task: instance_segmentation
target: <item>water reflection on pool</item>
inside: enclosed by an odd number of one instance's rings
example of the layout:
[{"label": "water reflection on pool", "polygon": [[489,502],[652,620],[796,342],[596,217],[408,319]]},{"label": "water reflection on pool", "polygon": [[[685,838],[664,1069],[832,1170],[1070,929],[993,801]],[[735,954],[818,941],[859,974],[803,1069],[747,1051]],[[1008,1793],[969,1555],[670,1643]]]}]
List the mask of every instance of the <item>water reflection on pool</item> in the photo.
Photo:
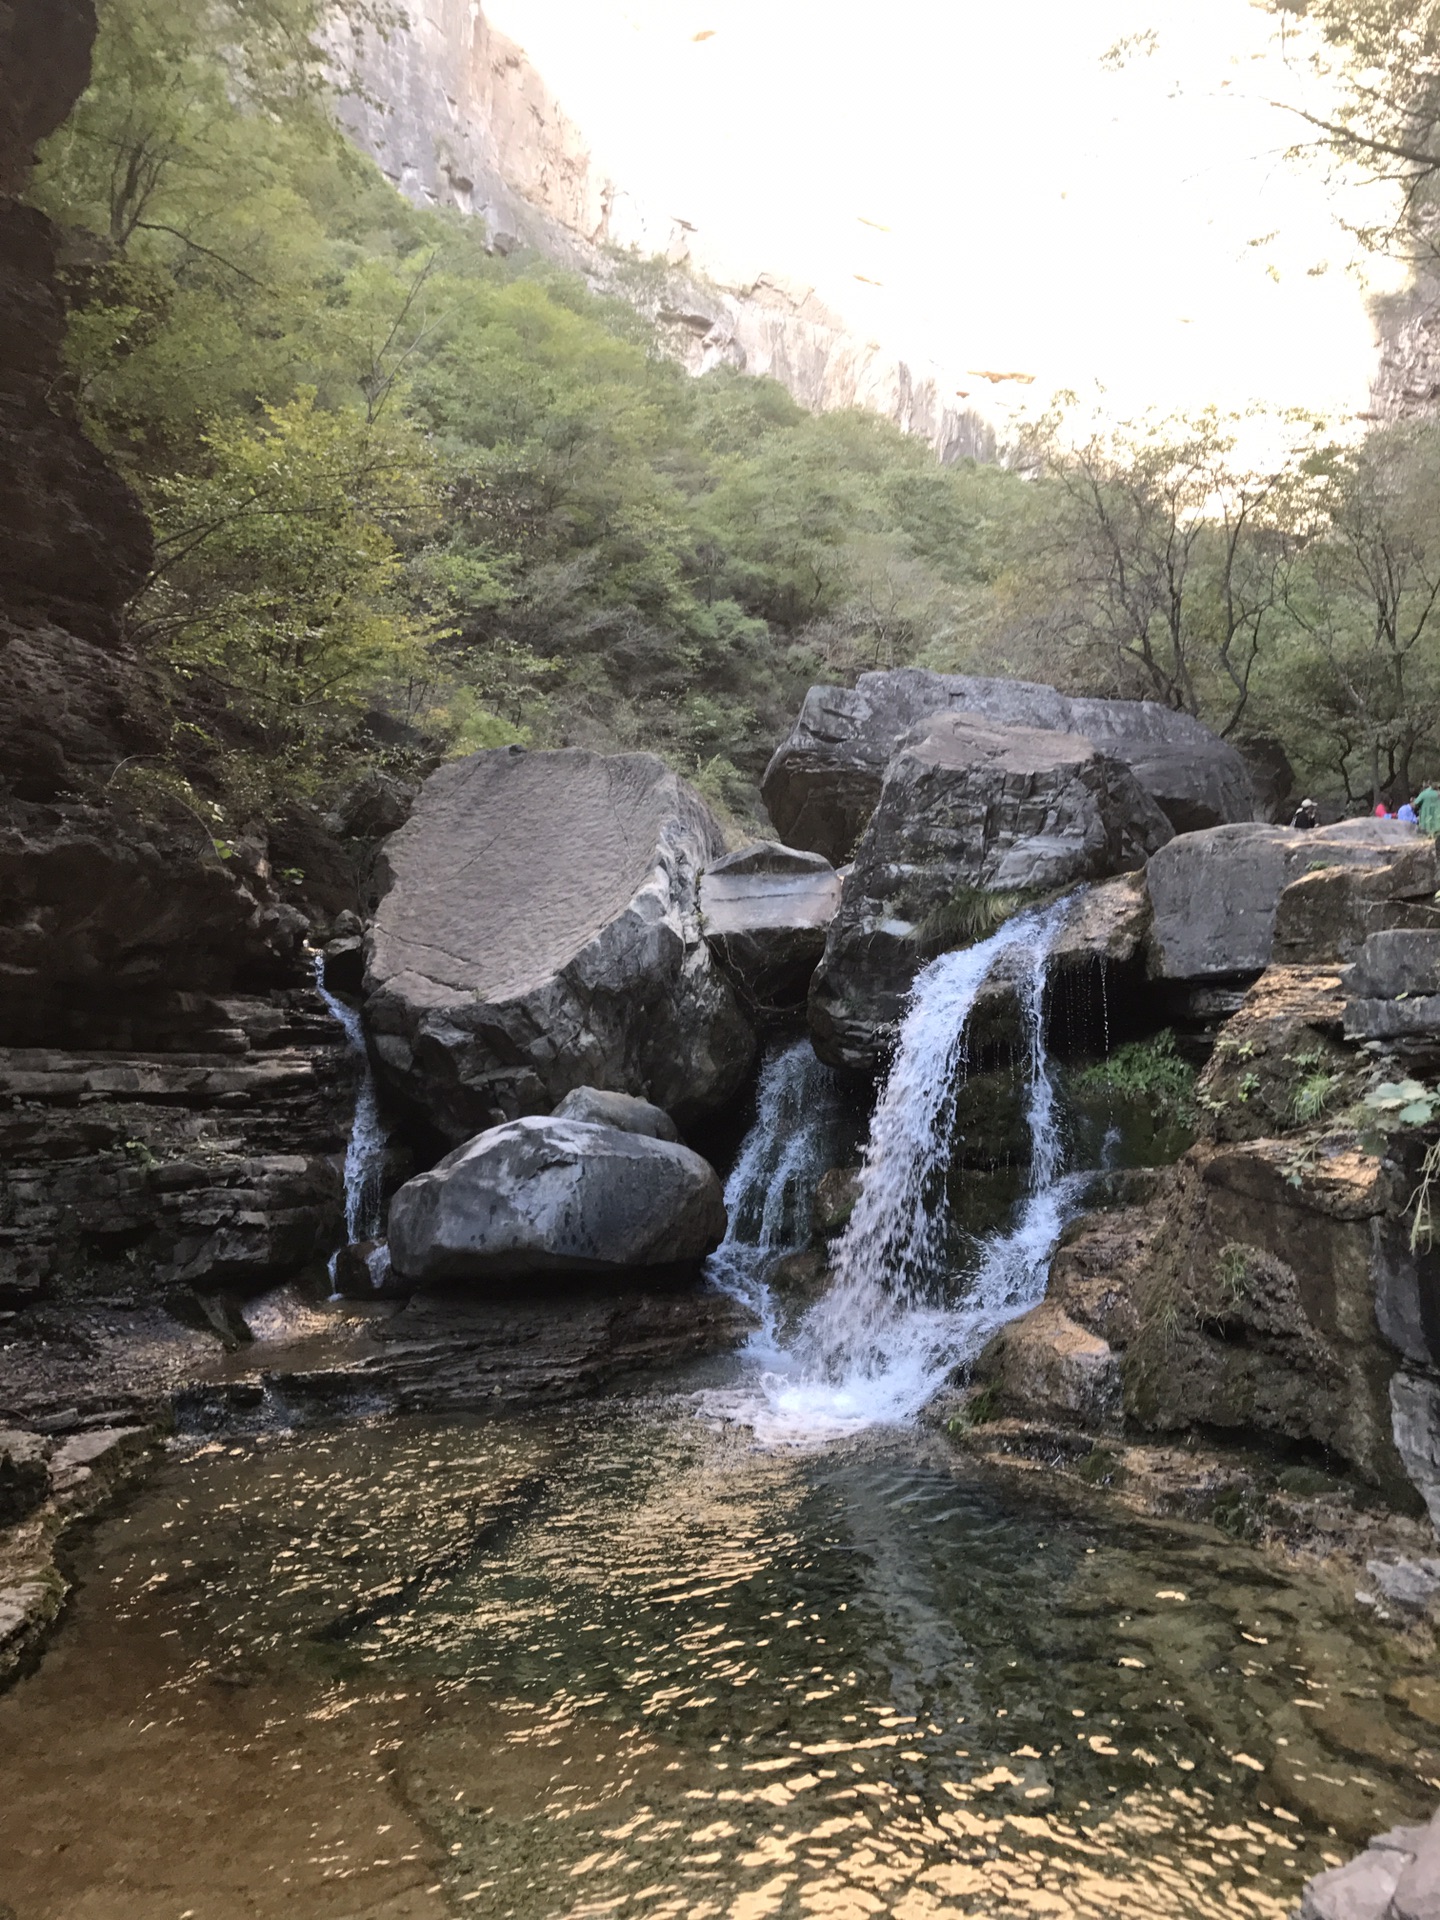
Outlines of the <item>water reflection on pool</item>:
[{"label": "water reflection on pool", "polygon": [[[1342,1587],[1297,1577],[1218,1535],[1034,1502],[951,1461],[942,1442],[889,1433],[810,1453],[765,1452],[682,1397],[643,1397],[487,1425],[401,1421],[176,1457],[125,1522],[108,1523],[93,1550],[126,1633],[168,1635],[164,1688],[179,1696],[239,1670],[305,1696],[311,1721],[381,1697],[407,1701],[386,1764],[433,1848],[445,1911],[515,1916],[1022,1915],[1138,1918],[1288,1914],[1302,1880],[1355,1836],[1428,1811],[1439,1763],[1426,1728],[1387,1697],[1421,1657],[1359,1616]],[[0,1738],[24,1729],[24,1688],[8,1703]]]}]

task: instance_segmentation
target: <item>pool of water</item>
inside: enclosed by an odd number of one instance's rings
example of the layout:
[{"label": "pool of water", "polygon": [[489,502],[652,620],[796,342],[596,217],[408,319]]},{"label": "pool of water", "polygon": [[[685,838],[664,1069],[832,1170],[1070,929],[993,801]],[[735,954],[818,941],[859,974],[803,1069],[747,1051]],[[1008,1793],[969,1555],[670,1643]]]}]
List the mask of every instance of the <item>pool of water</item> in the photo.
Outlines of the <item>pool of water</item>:
[{"label": "pool of water", "polygon": [[1209,1530],[1136,1522],[983,1476],[935,1438],[890,1429],[825,1447],[768,1450],[712,1412],[716,1399],[677,1389],[487,1423],[406,1420],[178,1449],[139,1498],[83,1545],[72,1617],[39,1671],[0,1701],[0,1903],[22,1920],[224,1920],[232,1915],[404,1920],[412,1916],[866,1916],[1285,1916],[1306,1876],[1379,1826],[1428,1813],[1440,1771],[1430,1729],[1395,1703],[1423,1652],[1371,1623],[1323,1572],[1302,1578]]}]

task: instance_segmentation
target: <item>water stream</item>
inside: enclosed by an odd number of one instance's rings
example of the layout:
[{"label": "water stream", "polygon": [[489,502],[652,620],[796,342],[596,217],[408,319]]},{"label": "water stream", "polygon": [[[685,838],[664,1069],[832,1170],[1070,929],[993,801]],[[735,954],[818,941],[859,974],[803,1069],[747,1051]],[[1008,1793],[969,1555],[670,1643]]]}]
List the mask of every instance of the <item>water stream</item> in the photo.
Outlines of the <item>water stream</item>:
[{"label": "water stream", "polygon": [[0,1894],[20,1920],[443,1920],[751,1920],[1036,1920],[1286,1920],[1305,1877],[1392,1821],[1428,1813],[1440,1735],[1395,1702],[1434,1697],[1426,1650],[1367,1621],[1322,1567],[1301,1575],[1209,1530],[1128,1520],[1083,1494],[1066,1504],[987,1480],[935,1438],[892,1427],[821,1449],[762,1448],[736,1423],[696,1418],[691,1380],[629,1396],[489,1421],[403,1418],[189,1449],[83,1545],[71,1618],[37,1674],[0,1699]]},{"label": "water stream", "polygon": [[381,1121],[377,1090],[359,1012],[324,986],[323,956],[315,955],[314,983],[329,1012],[343,1031],[357,1065],[356,1101],[344,1164],[345,1224],[347,1245],[378,1238],[382,1228],[383,1168],[388,1135]]},{"label": "water stream", "polygon": [[[994,1330],[1042,1297],[1050,1253],[1078,1198],[1085,1175],[1065,1172],[1059,1108],[1045,1041],[1044,1003],[1050,947],[1072,908],[1064,899],[1044,910],[1015,917],[984,942],[939,957],[920,974],[910,995],[894,1058],[869,1126],[858,1203],[832,1258],[834,1282],[786,1340],[762,1285],[766,1267],[795,1237],[806,1185],[813,1191],[834,1126],[827,1112],[825,1072],[803,1039],[769,1062],[762,1077],[756,1119],[727,1186],[731,1231],[711,1270],[717,1280],[759,1300],[763,1328],[749,1350],[757,1368],[754,1386],[727,1401],[728,1411],[769,1442],[810,1443],[916,1414],[958,1364],[974,1356]],[[968,1072],[967,1023],[1001,956],[1022,955],[1017,982],[1031,1152],[1028,1188],[1008,1225],[986,1238],[972,1272],[951,1271],[948,1181],[958,1093]]]},{"label": "water stream", "polygon": [[[1440,1702],[1423,1636],[1386,1633],[1324,1566],[1293,1570],[1208,1528],[1134,1519],[1085,1489],[1022,1492],[907,1420],[942,1377],[1043,1289],[1046,1259],[1076,1196],[1044,1034],[1044,973],[1059,911],[1021,919],[921,975],[865,1145],[863,1194],[836,1254],[837,1284],[794,1323],[765,1284],[774,1261],[806,1242],[815,1180],[855,1149],[853,1098],[798,1040],[768,1061],[728,1191],[732,1225],[712,1271],[762,1310],[750,1347],[624,1395],[496,1418],[396,1418],[179,1443],[148,1488],[76,1546],[71,1617],[37,1673],[0,1699],[0,1905],[21,1920],[444,1920],[870,1920],[1286,1920],[1305,1878],[1387,1824],[1427,1816],[1440,1772]],[[1024,1094],[1034,1152],[1011,1218],[957,1259],[945,1184],[971,1015],[989,970],[1004,955],[1019,967]],[[348,1232],[371,1229],[381,1137],[367,1074],[346,1171]],[[357,1016],[325,996],[359,1052]]]}]

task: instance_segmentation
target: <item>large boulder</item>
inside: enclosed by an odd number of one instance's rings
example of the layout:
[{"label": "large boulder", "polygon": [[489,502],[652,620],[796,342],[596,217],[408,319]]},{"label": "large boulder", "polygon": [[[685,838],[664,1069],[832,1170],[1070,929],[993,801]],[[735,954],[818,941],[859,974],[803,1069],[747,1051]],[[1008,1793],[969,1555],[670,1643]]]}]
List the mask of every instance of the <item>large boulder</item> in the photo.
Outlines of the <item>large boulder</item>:
[{"label": "large boulder", "polygon": [[711,863],[702,877],[700,895],[702,926],[712,951],[742,988],[747,1000],[765,1005],[792,1004],[803,1000],[810,976],[823,953],[827,931],[840,906],[841,880],[822,855],[760,841]]},{"label": "large boulder", "polygon": [[832,1063],[867,1069],[879,1063],[918,969],[934,955],[991,930],[997,913],[1072,885],[1137,868],[1171,836],[1170,823],[1127,768],[1078,735],[996,726],[971,714],[943,712],[915,727],[890,762],[878,804],[860,842],[810,995],[810,1018],[818,1053]]},{"label": "large boulder", "polygon": [[1257,822],[1228,825],[1175,838],[1151,859],[1146,873],[1152,904],[1151,969],[1156,978],[1179,981],[1202,980],[1258,972],[1271,962],[1279,901],[1286,888],[1307,874],[1337,867],[1382,868],[1399,862],[1423,890],[1426,875],[1433,871],[1434,849],[1418,840],[1414,827],[1395,821],[1359,818],[1309,832]]},{"label": "large boulder", "polygon": [[942,711],[959,709],[998,725],[1078,734],[1130,768],[1142,788],[1161,806],[1175,831],[1184,832],[1253,817],[1254,799],[1250,775],[1241,755],[1197,720],[1154,703],[1067,697],[1050,687],[1027,682],[902,669],[861,675],[853,690],[821,685],[809,690],[792,732],[772,756],[761,790],[772,819],[787,844],[817,851],[838,863],[848,858],[879,798],[885,770],[902,736],[918,723]]},{"label": "large boulder", "polygon": [[390,1205],[389,1250],[396,1273],[414,1283],[489,1279],[548,1272],[614,1273],[699,1260],[720,1243],[727,1218],[719,1179],[706,1161],[682,1145],[607,1126],[553,1117],[528,1117],[483,1132],[400,1189]]},{"label": "large boulder", "polygon": [[500,1120],[551,1109],[571,1089],[584,1085],[646,1097],[684,1121],[724,1103],[740,1087],[753,1055],[754,1039],[701,934],[697,895],[699,871],[724,852],[719,828],[697,795],[653,756],[501,749],[447,763],[425,782],[410,818],[385,846],[389,883],[371,932],[366,974],[366,1011],[382,1077],[396,1099],[455,1141]]}]

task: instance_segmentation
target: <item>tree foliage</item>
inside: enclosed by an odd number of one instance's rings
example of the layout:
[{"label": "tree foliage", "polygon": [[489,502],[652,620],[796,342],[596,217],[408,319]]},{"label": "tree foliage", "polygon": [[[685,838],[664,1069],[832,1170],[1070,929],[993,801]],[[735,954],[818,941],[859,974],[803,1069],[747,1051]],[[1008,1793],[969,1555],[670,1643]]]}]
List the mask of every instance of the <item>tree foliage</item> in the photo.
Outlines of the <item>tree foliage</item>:
[{"label": "tree foliage", "polygon": [[[1277,735],[1308,782],[1350,793],[1411,778],[1439,745],[1440,650],[1434,613],[1440,468],[1432,429],[1378,436],[1361,449],[1327,448],[1305,422],[1284,423],[1289,449],[1262,468],[1240,456],[1243,422],[1210,413],[1076,434],[1059,417],[1042,424],[1014,467],[942,466],[890,423],[860,412],[810,416],[776,385],[724,369],[691,380],[636,309],[529,255],[491,255],[481,223],[411,207],[339,133],[322,0],[103,0],[93,85],[44,151],[34,191],[65,230],[69,378],[89,426],[130,474],[156,525],[158,565],[130,620],[172,688],[174,772],[233,819],[350,777],[367,753],[435,754],[508,740],[657,750],[754,825],[758,774],[809,682],[900,664],[1051,679],[1067,689],[1160,700],[1232,733]],[[1338,60],[1377,57],[1399,83],[1398,0],[1324,0],[1315,10]],[[646,262],[617,262],[615,285],[645,279]],[[1360,16],[1384,43],[1343,38]],[[350,11],[378,20],[381,0],[352,0]]]}]

